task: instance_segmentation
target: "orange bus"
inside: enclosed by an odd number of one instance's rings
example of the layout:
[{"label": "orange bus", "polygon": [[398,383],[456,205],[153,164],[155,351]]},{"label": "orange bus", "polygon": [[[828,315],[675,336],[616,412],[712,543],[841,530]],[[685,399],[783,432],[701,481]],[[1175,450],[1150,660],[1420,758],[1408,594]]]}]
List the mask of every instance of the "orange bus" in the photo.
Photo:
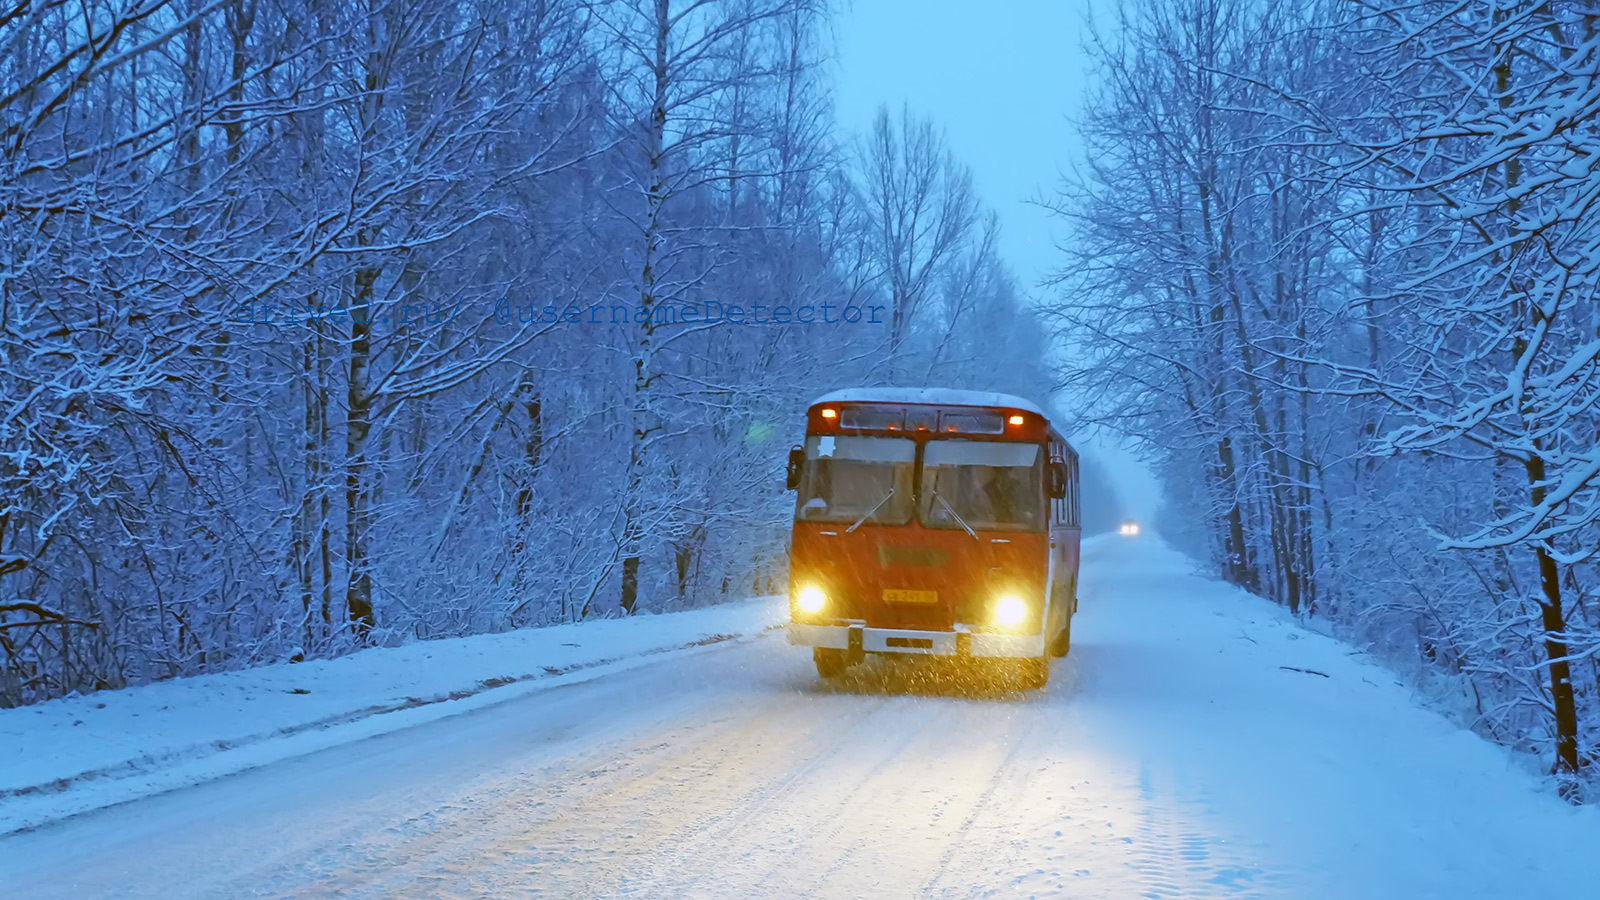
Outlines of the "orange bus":
[{"label": "orange bus", "polygon": [[836,679],[870,652],[1010,660],[1023,686],[1042,687],[1049,678],[1049,659],[1067,654],[1076,596],[1080,541],[1077,455],[1037,405],[1010,395],[956,389],[847,389],[821,397],[809,406],[804,444],[789,451],[786,486],[797,492],[790,553],[790,644],[812,647],[819,676]]}]

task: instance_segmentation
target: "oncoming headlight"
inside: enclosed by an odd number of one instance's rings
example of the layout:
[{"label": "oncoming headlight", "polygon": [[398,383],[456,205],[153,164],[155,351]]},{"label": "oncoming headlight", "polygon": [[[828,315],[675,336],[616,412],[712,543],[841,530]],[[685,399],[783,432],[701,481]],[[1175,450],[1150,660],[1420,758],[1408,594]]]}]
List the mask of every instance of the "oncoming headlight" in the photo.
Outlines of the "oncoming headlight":
[{"label": "oncoming headlight", "polygon": [[821,611],[826,603],[826,596],[820,588],[813,586],[807,586],[800,591],[797,596],[797,605],[800,610],[807,613],[816,613]]},{"label": "oncoming headlight", "polygon": [[1027,605],[1019,598],[1013,595],[1002,596],[995,605],[993,615],[996,624],[1005,627],[1014,627],[1022,623],[1028,612]]}]

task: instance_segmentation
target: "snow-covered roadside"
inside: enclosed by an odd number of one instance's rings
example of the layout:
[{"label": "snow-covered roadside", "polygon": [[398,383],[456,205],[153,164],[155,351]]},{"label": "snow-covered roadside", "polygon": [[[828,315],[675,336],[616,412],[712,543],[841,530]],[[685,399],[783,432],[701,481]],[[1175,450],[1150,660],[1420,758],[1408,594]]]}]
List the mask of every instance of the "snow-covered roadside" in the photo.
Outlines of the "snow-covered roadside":
[{"label": "snow-covered roadside", "polygon": [[1600,876],[1600,806],[1573,807],[1558,799],[1552,780],[1532,770],[1531,759],[1467,731],[1360,648],[1308,629],[1284,608],[1208,576],[1191,560],[1151,535],[1086,543],[1078,661],[1083,673],[1072,707],[1076,727],[1099,738],[1093,770],[1116,769],[1141,799],[1163,797],[1175,813],[1158,840],[1135,837],[1159,851],[1134,864],[1144,874],[1162,878],[1165,866],[1191,859],[1189,830],[1200,836],[1197,857],[1237,867],[1240,887],[1286,897],[1503,898],[1594,895]]},{"label": "snow-covered roadside", "polygon": [[368,650],[345,657],[176,680],[0,711],[0,835],[71,815],[238,772],[253,767],[486,706],[532,692],[646,664],[667,652],[693,653],[726,640],[755,636],[785,620],[788,611],[781,598],[771,597],[688,612],[592,622]]}]

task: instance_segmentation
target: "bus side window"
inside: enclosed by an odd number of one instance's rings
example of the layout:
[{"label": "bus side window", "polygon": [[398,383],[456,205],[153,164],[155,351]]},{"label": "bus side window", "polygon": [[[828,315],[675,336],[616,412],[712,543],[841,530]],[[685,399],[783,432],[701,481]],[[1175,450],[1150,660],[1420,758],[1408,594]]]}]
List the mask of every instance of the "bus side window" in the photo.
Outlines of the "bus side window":
[{"label": "bus side window", "polygon": [[1069,526],[1076,527],[1080,526],[1079,490],[1080,486],[1078,458],[1075,453],[1069,458],[1068,463],[1069,468],[1067,508],[1067,517]]},{"label": "bus side window", "polygon": [[[1053,524],[1062,525],[1067,524],[1068,501],[1066,497],[1051,499],[1051,520]],[[1052,440],[1049,445],[1049,459],[1054,460],[1065,459],[1065,446]],[[1069,492],[1070,490],[1070,468],[1069,470]]]}]

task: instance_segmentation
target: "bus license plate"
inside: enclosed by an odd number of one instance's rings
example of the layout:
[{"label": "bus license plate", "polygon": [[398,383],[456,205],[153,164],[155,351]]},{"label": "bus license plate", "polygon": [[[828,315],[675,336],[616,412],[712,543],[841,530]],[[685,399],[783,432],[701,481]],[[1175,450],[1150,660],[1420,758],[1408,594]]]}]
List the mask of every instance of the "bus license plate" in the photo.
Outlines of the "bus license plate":
[{"label": "bus license plate", "polygon": [[937,592],[925,590],[886,589],[883,592],[883,600],[887,603],[937,603]]}]

